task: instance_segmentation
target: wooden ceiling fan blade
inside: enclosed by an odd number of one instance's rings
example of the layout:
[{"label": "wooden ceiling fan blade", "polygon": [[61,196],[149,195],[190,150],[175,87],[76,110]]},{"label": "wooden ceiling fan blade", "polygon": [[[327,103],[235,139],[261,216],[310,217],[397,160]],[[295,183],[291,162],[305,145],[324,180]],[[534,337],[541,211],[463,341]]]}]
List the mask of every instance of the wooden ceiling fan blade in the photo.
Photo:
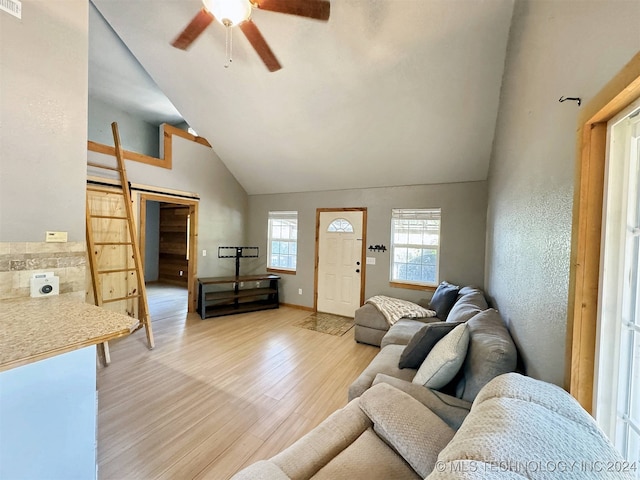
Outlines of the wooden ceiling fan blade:
[{"label": "wooden ceiling fan blade", "polygon": [[294,15],[325,21],[329,20],[330,10],[330,2],[326,0],[256,0],[258,8],[265,10]]},{"label": "wooden ceiling fan blade", "polygon": [[238,25],[271,73],[282,68],[280,64],[262,35],[253,21],[248,20]]},{"label": "wooden ceiling fan blade", "polygon": [[209,11],[203,8],[196,15],[182,32],[175,38],[171,44],[178,49],[186,50],[210,24],[214,20],[214,16]]}]

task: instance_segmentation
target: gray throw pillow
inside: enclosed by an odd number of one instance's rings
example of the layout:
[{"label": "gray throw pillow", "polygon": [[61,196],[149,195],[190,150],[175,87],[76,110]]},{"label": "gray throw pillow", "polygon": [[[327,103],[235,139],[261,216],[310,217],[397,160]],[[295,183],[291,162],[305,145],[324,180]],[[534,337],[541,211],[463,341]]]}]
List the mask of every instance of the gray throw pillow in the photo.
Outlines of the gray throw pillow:
[{"label": "gray throw pillow", "polygon": [[455,376],[460,369],[465,359],[469,343],[469,330],[467,324],[464,323],[457,326],[437,343],[433,348],[418,370],[412,382],[430,388],[437,390],[448,384]]},{"label": "gray throw pillow", "polygon": [[435,311],[438,318],[445,321],[450,311],[457,299],[460,288],[459,286],[453,285],[443,280],[437,288],[429,304],[428,308]]},{"label": "gray throw pillow", "polygon": [[459,323],[437,322],[427,324],[414,334],[401,355],[398,366],[402,369],[407,368],[418,369],[437,342],[450,332]]}]

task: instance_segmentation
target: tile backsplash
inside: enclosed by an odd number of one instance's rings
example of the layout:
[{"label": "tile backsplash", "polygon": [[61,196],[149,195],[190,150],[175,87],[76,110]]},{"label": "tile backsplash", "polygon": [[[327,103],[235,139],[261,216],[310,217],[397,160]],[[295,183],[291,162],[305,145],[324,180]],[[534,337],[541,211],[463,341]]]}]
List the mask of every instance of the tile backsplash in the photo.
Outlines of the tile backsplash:
[{"label": "tile backsplash", "polygon": [[47,243],[43,242],[0,242],[0,299],[30,296],[30,279],[34,273],[52,272],[60,278],[60,294],[71,294],[84,300],[85,292],[86,256],[86,242]]}]

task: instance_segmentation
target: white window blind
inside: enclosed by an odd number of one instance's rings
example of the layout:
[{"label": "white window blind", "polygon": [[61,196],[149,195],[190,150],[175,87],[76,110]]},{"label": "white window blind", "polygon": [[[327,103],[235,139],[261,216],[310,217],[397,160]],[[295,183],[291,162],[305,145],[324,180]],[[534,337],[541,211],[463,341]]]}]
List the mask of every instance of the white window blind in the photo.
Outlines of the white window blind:
[{"label": "white window blind", "polygon": [[391,281],[396,282],[432,286],[438,285],[441,209],[392,209],[391,267]]},{"label": "white window blind", "polygon": [[270,211],[268,215],[268,254],[267,267],[273,269],[288,270],[295,271],[297,262],[297,211]]}]

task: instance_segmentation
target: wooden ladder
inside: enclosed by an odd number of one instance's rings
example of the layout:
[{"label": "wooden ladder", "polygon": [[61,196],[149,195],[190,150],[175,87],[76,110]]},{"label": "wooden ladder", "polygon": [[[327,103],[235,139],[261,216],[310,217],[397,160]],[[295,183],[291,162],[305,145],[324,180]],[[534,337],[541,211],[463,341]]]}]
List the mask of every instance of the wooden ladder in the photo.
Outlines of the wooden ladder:
[{"label": "wooden ladder", "polygon": [[[106,303],[123,302],[127,314],[134,316],[135,304],[137,304],[139,328],[145,327],[149,350],[154,347],[154,342],[148,306],[142,262],[137,238],[129,183],[127,179],[117,122],[112,122],[117,167],[88,162],[87,166],[117,172],[119,176],[120,188],[107,188],[87,184],[86,231],[88,255],[95,305],[102,307]],[[98,352],[103,364],[108,365],[110,361],[108,345],[106,342],[99,346]],[[98,200],[109,198],[109,211],[105,213]],[[135,277],[135,282],[131,288],[131,277]]]}]

